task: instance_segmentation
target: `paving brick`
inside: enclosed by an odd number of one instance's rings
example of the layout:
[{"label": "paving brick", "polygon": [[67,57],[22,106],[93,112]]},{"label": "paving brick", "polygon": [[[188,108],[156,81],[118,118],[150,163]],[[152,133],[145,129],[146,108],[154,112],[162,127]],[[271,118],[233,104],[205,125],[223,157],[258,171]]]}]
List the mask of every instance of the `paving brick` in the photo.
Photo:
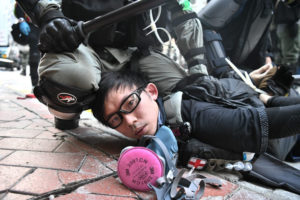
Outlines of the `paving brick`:
[{"label": "paving brick", "polygon": [[121,151],[125,147],[133,144],[132,140],[125,139],[123,136],[119,136],[112,134],[105,133],[100,130],[93,128],[88,127],[88,128],[84,127],[80,127],[71,131],[77,137],[83,140],[87,143],[94,145],[98,148],[107,153],[113,155],[118,155]]},{"label": "paving brick", "polygon": [[136,200],[136,198],[127,197],[109,196],[100,195],[90,194],[88,194],[72,193],[67,195],[56,197],[55,200],[87,200]]},{"label": "paving brick", "polygon": [[24,104],[22,105],[24,105],[31,110],[33,110],[36,114],[40,116],[47,115],[52,118],[53,118],[53,114],[52,116],[48,110],[48,107],[41,103],[37,100],[36,99],[33,101],[29,101],[28,103]]},{"label": "paving brick", "polygon": [[250,190],[246,190],[242,188],[239,190],[230,197],[230,200],[239,200],[243,199],[252,200],[271,200],[271,198],[267,197],[266,197],[261,194],[256,193]]},{"label": "paving brick", "polygon": [[45,127],[49,127],[54,125],[46,120],[39,119],[35,119],[31,121],[33,122],[27,127],[25,128],[30,129],[46,130],[45,129]]},{"label": "paving brick", "polygon": [[[67,143],[65,143],[59,147],[56,151],[57,152],[62,152],[72,151],[73,148],[72,144],[73,145],[75,146],[78,148],[78,147],[83,151],[87,152],[90,155],[95,157],[111,169],[115,171],[116,171],[117,167],[117,161],[108,155],[100,151],[85,143],[80,141],[77,139],[72,137],[68,137],[67,140],[71,142],[69,146]],[[73,150],[74,151],[78,151],[79,149],[75,149],[77,150]],[[63,146],[66,145],[68,146]]]},{"label": "paving brick", "polygon": [[80,152],[84,153],[84,151],[83,151],[79,148],[73,144],[69,142],[65,141],[55,150],[55,152],[66,153],[76,153]]},{"label": "paving brick", "polygon": [[92,193],[99,194],[112,195],[125,196],[132,197],[136,197],[136,195],[132,192],[126,188],[126,187],[116,180],[116,178],[110,177],[103,179],[93,183],[80,187],[79,189],[81,193]]},{"label": "paving brick", "polygon": [[107,167],[108,167],[114,171],[117,171],[117,166],[118,162],[115,160],[112,161],[108,163],[105,163]]},{"label": "paving brick", "polygon": [[15,94],[8,93],[5,91],[1,90],[0,97],[0,99],[4,99],[6,101],[11,100],[15,100],[16,96]]},{"label": "paving brick", "polygon": [[43,131],[37,136],[36,137],[36,138],[45,139],[52,139],[56,140],[54,139],[59,139],[63,137],[67,137],[68,135],[65,133],[54,133],[50,131],[46,130],[48,131]]},{"label": "paving brick", "polygon": [[[6,156],[13,152],[14,151],[6,150],[0,150],[0,160],[4,158]],[[1,141],[1,140],[0,139],[0,141]]]},{"label": "paving brick", "polygon": [[41,132],[41,130],[37,130],[23,129],[8,129],[4,130],[0,130],[0,136],[7,137],[15,137],[28,138],[32,138],[40,134]]},{"label": "paving brick", "polygon": [[5,122],[1,122],[0,124],[0,128],[20,128],[18,129],[24,128],[28,126],[32,123],[30,120],[22,120],[20,121]]},{"label": "paving brick", "polygon": [[49,111],[41,111],[37,110],[36,112],[40,114],[38,115],[44,119],[50,119],[52,123],[54,119],[54,118],[52,114],[49,113]]},{"label": "paving brick", "polygon": [[[90,179],[98,177],[95,175],[89,174],[85,174],[73,172],[59,171],[55,170],[41,169],[37,169],[31,174],[30,174],[21,180],[16,186],[12,188],[13,191],[20,192],[26,192],[30,193],[39,194],[62,188],[62,186],[67,184]],[[40,184],[35,184],[38,183]]]},{"label": "paving brick", "polygon": [[[2,100],[6,98],[0,98],[1,99],[0,104],[1,111],[11,111],[11,112],[20,110],[20,107],[18,105],[14,104],[7,100]],[[0,97],[2,96],[1,94]]]},{"label": "paving brick", "polygon": [[29,168],[21,167],[3,166],[0,165],[0,192],[6,190],[7,190],[10,188],[20,179],[27,173],[32,169]]},{"label": "paving brick", "polygon": [[57,140],[39,139],[11,138],[5,138],[0,141],[0,147],[4,149],[13,149],[22,150],[41,151],[52,151],[61,144],[62,141]]},{"label": "paving brick", "polygon": [[118,170],[117,169],[117,160],[116,160],[110,156],[99,151],[94,151],[96,152],[89,152],[89,154],[95,157],[100,161],[106,165],[104,166],[106,166],[113,170],[114,171]]},{"label": "paving brick", "polygon": [[94,156],[99,160],[102,162],[107,163],[114,161],[115,161],[114,159],[106,154],[104,154],[104,153],[100,151],[95,151],[97,152],[90,152],[90,154]]},{"label": "paving brick", "polygon": [[9,121],[25,119],[32,119],[37,118],[37,116],[30,112],[26,110],[18,110],[17,112],[7,111],[0,110],[0,121]]},{"label": "paving brick", "polygon": [[78,139],[74,137],[68,137],[64,139],[67,139],[65,140],[71,143],[83,151],[88,153],[92,155],[98,154],[99,151],[100,150],[95,148],[91,145],[81,141]]},{"label": "paving brick", "polygon": [[64,132],[58,129],[57,129],[53,126],[45,128],[48,130],[46,131],[49,131],[53,133],[64,133]]},{"label": "paving brick", "polygon": [[243,187],[249,189],[247,190],[255,191],[255,192],[263,194],[264,193],[273,193],[273,191],[271,187],[266,187],[268,186],[262,187],[260,187],[260,183],[250,182],[243,181],[239,181],[239,185]]},{"label": "paving brick", "polygon": [[213,187],[207,184],[205,188],[204,195],[202,196],[207,197],[214,197],[218,196],[225,197],[225,196],[230,194],[234,192],[238,187],[239,186],[235,184],[227,181],[223,179],[221,179],[212,175],[207,176],[206,174],[206,177],[217,178],[221,181],[222,185],[222,187],[218,188]]},{"label": "paving brick", "polygon": [[58,176],[60,181],[64,184],[68,184],[73,182],[77,182],[83,180],[95,178],[98,176],[95,174],[86,174],[73,172],[59,171],[58,172]]},{"label": "paving brick", "polygon": [[41,106],[41,103],[35,98],[28,98],[23,100],[17,99],[13,100],[18,104],[23,107],[25,107],[29,109],[34,111],[36,107],[37,108]]},{"label": "paving brick", "polygon": [[21,180],[17,185],[12,188],[13,191],[24,192],[32,193],[35,194],[39,194],[54,190],[59,188],[63,185],[62,184],[58,177],[58,174],[56,170],[38,169],[31,174],[30,174]]},{"label": "paving brick", "polygon": [[33,197],[34,196],[26,195],[12,193],[9,193],[1,200],[27,200]]},{"label": "paving brick", "polygon": [[25,151],[17,151],[0,161],[0,164],[13,165],[23,166],[38,167],[54,169],[58,169],[74,171],[78,170],[85,155],[77,153],[56,153]]},{"label": "paving brick", "polygon": [[91,174],[102,175],[107,174],[113,172],[107,168],[98,160],[93,157],[89,156],[88,156],[84,162],[80,170],[81,173],[87,173]]},{"label": "paving brick", "polygon": [[287,198],[289,200],[299,200],[300,198],[300,194],[292,193],[292,192],[281,189],[275,189],[275,192],[274,190],[271,196],[270,194],[270,199],[272,199],[272,200],[277,198],[280,199],[280,198],[282,199]]}]

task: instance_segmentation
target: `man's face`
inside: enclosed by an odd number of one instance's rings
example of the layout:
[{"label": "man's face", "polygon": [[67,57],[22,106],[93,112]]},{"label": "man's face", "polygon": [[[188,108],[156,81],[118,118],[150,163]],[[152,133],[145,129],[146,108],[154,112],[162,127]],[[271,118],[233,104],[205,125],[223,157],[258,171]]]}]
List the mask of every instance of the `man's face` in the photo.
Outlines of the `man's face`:
[{"label": "man's face", "polygon": [[[150,82],[143,91],[136,93],[136,87],[132,88],[128,87],[122,87],[117,90],[114,89],[109,92],[106,98],[104,103],[105,109],[104,117],[106,120],[115,113],[119,111],[121,105],[126,108],[125,104],[130,106],[131,100],[135,97],[139,95],[140,96],[140,100],[136,108],[132,112],[128,113],[119,112],[118,115],[121,115],[121,124],[115,129],[118,131],[128,137],[137,139],[144,135],[153,135],[156,133],[157,127],[159,109],[157,104],[155,100],[156,100],[158,96],[158,92],[156,86]],[[133,92],[137,94],[132,96]],[[111,120],[114,120],[113,116]]]}]

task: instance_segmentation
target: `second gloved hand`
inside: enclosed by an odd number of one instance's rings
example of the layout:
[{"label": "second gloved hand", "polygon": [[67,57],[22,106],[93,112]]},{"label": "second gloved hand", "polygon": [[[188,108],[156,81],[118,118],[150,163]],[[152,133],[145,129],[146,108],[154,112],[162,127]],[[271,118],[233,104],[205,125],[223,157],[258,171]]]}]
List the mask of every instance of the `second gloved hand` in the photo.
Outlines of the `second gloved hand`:
[{"label": "second gloved hand", "polygon": [[40,40],[39,49],[43,52],[50,52],[59,53],[64,51],[71,52],[78,48],[78,47],[81,43],[83,41],[83,37],[76,32],[75,28],[77,24],[77,22],[65,19],[66,18],[56,18],[45,25],[42,29],[40,36]]},{"label": "second gloved hand", "polygon": [[27,22],[24,21],[19,23],[19,28],[22,34],[26,35],[27,36],[28,36],[31,30]]}]

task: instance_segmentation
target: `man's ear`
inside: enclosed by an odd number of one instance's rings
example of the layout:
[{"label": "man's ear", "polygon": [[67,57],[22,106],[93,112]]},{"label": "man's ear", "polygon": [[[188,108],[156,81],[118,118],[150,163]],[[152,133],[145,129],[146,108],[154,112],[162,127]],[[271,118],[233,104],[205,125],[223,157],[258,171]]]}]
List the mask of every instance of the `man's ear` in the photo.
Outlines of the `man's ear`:
[{"label": "man's ear", "polygon": [[153,83],[148,83],[145,89],[149,95],[150,95],[153,100],[156,100],[158,97],[158,90],[155,84]]}]

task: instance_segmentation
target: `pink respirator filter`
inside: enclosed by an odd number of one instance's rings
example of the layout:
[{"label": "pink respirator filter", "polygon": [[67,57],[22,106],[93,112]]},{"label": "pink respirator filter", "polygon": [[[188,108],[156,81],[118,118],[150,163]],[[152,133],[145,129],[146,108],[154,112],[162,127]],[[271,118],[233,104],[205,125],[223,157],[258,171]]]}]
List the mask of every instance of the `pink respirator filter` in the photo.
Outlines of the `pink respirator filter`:
[{"label": "pink respirator filter", "polygon": [[148,182],[155,186],[156,186],[156,180],[164,175],[164,167],[163,163],[155,152],[145,147],[127,147],[121,152],[120,157],[118,161],[118,175],[124,185],[125,185],[129,188],[140,191],[148,191],[152,189],[148,186]]}]

